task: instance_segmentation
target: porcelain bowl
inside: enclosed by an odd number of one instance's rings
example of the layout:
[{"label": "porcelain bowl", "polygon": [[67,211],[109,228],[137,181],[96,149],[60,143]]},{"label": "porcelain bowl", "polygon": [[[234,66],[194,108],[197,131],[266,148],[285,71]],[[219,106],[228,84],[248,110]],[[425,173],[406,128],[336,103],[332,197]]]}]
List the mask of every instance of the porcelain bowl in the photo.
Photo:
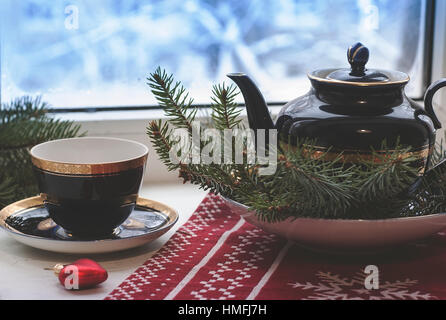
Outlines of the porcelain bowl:
[{"label": "porcelain bowl", "polygon": [[232,212],[240,216],[249,223],[258,227],[269,233],[275,234],[288,239],[306,247],[325,250],[351,250],[356,251],[387,248],[404,244],[430,236],[446,229],[446,214],[442,213],[412,217],[406,217],[378,220],[338,220],[303,218],[289,218],[281,222],[269,223],[261,220],[254,211],[250,211],[248,207],[235,201],[225,198],[227,204]]}]

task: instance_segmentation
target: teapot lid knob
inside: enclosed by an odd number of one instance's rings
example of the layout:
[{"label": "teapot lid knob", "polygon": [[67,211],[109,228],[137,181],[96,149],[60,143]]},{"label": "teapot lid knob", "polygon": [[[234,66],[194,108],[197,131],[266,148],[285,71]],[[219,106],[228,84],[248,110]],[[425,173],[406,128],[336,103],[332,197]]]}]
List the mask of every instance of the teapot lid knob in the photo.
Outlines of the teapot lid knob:
[{"label": "teapot lid knob", "polygon": [[369,59],[369,49],[360,43],[356,43],[356,44],[348,48],[347,54],[348,60],[351,66],[351,71],[350,75],[352,76],[361,77],[365,75],[365,66]]},{"label": "teapot lid knob", "polygon": [[369,59],[369,49],[359,42],[348,48],[347,57],[352,68],[326,69],[318,69],[309,74],[309,78],[313,81],[320,81],[325,84],[342,85],[344,86],[349,85],[365,87],[367,86],[374,87],[382,85],[405,85],[409,80],[409,76],[403,72],[393,71],[388,71],[376,69],[366,69],[365,67]]}]

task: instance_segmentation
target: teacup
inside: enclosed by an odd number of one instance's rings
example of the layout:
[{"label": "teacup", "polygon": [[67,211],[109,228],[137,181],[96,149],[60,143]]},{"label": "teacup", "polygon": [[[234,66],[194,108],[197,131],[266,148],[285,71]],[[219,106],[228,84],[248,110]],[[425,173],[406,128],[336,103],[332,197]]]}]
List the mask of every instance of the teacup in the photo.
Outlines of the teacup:
[{"label": "teacup", "polygon": [[85,137],[55,140],[36,145],[30,151],[32,162],[44,204],[54,222],[63,228],[67,233],[77,237],[94,238],[100,238],[112,234],[116,228],[128,218],[135,206],[145,169],[149,149],[141,143],[123,139],[100,137]]}]

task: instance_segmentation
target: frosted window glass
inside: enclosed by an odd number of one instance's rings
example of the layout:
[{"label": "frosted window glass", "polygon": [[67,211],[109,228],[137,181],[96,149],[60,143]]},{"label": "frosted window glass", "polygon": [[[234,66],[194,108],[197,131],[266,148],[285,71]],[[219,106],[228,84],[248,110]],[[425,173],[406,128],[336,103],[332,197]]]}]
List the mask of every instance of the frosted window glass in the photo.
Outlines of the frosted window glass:
[{"label": "frosted window glass", "polygon": [[146,77],[158,66],[162,66],[190,89],[196,103],[208,103],[212,83],[230,81],[224,75],[231,72],[246,72],[256,81],[269,102],[284,102],[303,94],[310,86],[305,74],[317,68],[347,67],[346,49],[359,40],[370,48],[371,56],[368,66],[372,68],[395,69],[409,73],[412,79],[407,91],[410,96],[419,97],[423,94],[422,70],[423,66],[426,2],[422,0],[176,0],[113,0],[77,1],[1,0],[1,95],[3,101],[25,94],[33,95],[40,94],[55,107],[112,106],[132,106],[157,104],[146,85]]}]

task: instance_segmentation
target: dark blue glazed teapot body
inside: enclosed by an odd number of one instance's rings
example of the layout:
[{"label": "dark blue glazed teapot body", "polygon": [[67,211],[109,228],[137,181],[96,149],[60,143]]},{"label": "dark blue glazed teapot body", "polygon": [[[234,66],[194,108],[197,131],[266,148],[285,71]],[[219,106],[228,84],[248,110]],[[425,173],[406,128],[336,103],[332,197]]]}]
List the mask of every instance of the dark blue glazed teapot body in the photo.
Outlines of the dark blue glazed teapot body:
[{"label": "dark blue glazed teapot body", "polygon": [[435,141],[435,131],[441,126],[432,108],[432,98],[436,91],[446,85],[446,78],[431,85],[427,91],[424,108],[406,96],[404,89],[410,78],[404,73],[395,71],[369,70],[365,68],[369,53],[367,48],[359,44],[349,48],[347,55],[352,69],[328,69],[312,71],[308,76],[312,85],[308,93],[286,104],[279,113],[276,123],[272,121],[263,98],[256,86],[245,74],[233,74],[227,75],[237,83],[245,99],[250,127],[254,129],[277,129],[281,146],[286,147],[297,144],[301,141],[315,141],[316,145],[313,152],[334,158],[341,155],[346,162],[354,162],[376,152],[391,150],[397,147],[410,147],[410,156],[417,158],[416,164],[421,174],[427,168]]}]

